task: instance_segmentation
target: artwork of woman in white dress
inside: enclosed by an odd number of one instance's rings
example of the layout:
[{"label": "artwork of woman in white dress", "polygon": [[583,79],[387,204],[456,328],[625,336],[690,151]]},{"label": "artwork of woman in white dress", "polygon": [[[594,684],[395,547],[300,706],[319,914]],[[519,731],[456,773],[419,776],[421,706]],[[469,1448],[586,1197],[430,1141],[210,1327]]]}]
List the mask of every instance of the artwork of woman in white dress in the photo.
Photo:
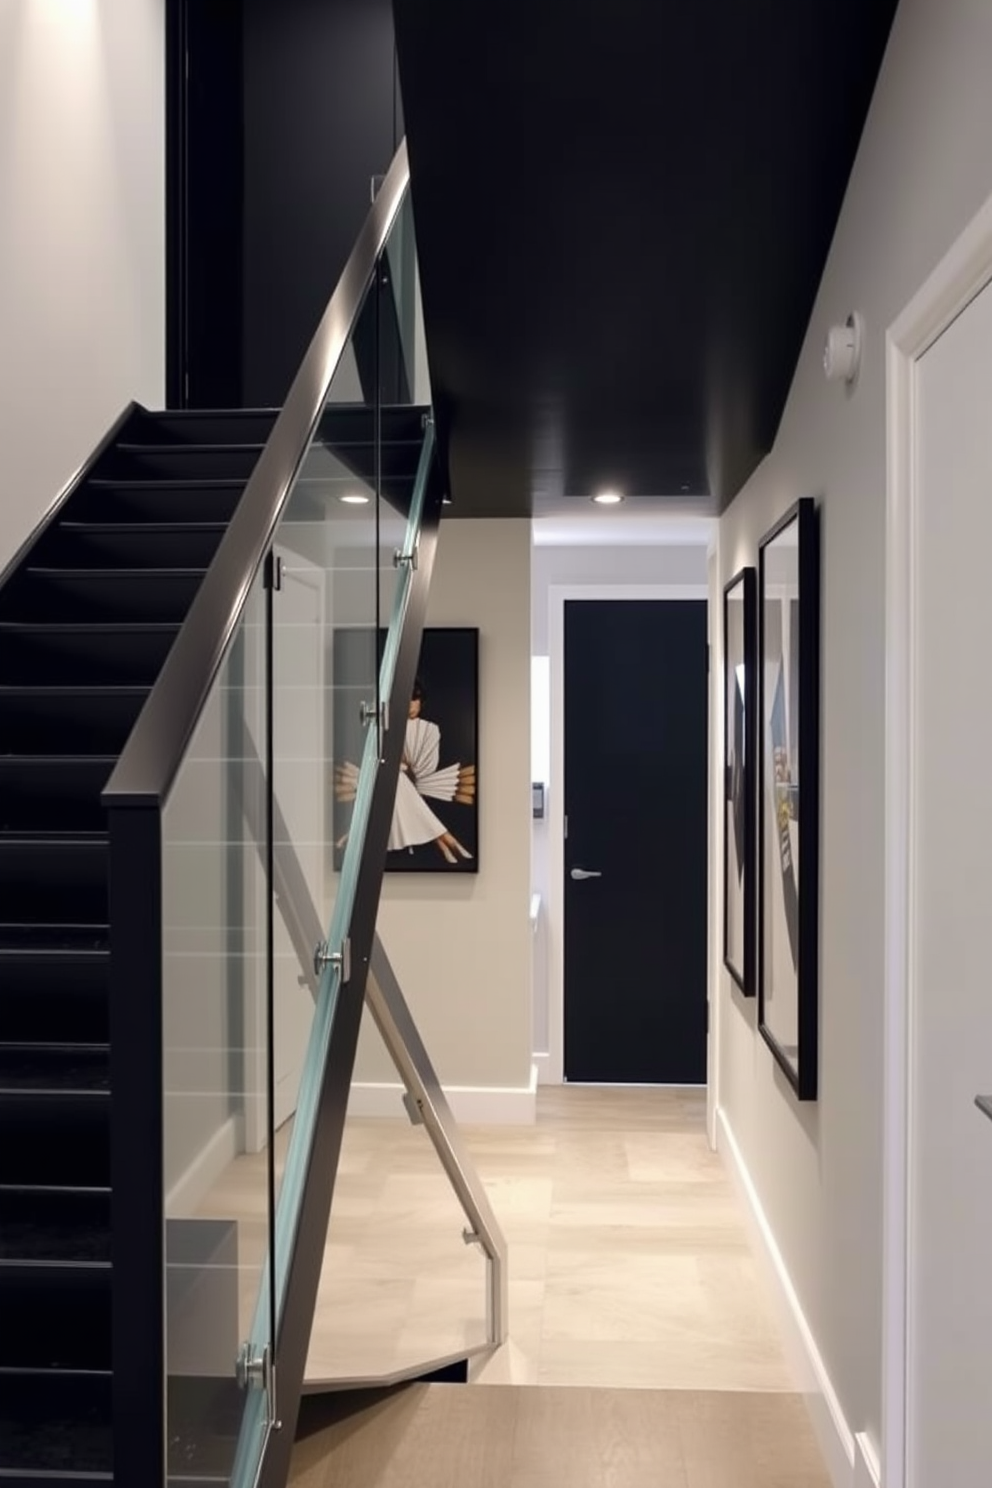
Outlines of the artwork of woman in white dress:
[{"label": "artwork of woman in white dress", "polygon": [[456,864],[459,857],[467,861],[472,855],[447,827],[427,802],[431,800],[469,805],[474,802],[476,787],[475,765],[458,762],[440,767],[441,733],[437,724],[422,716],[423,689],[419,677],[414,688],[406,728],[406,736],[388,845],[389,851],[409,850],[432,842],[447,863]]},{"label": "artwork of woman in white dress", "polygon": [[[475,871],[477,771],[473,745],[476,732],[476,632],[452,629],[425,631],[423,658],[439,680],[436,690],[425,685],[423,671],[416,678],[406,723],[403,752],[388,842],[387,866],[391,869]],[[354,801],[358,783],[358,766],[348,758],[335,769],[335,796],[339,807]],[[335,845],[340,852],[348,835],[338,829]],[[450,753],[468,752],[468,758],[450,760]],[[437,692],[435,716],[430,704],[433,691]]]}]

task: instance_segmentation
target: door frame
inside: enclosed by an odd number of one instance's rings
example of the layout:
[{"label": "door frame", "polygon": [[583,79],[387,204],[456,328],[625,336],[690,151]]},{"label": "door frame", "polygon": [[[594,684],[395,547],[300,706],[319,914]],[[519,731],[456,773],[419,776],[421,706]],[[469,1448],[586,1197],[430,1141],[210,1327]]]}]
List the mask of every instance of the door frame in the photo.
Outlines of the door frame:
[{"label": "door frame", "polygon": [[565,607],[568,600],[593,601],[680,600],[709,601],[708,584],[573,584],[549,585],[548,595],[549,645],[551,690],[551,721],[550,725],[551,777],[548,795],[548,937],[547,948],[548,1044],[547,1059],[537,1059],[540,1083],[558,1085],[564,1084],[564,921],[565,917],[564,784],[565,731],[564,692]]},{"label": "door frame", "polygon": [[992,278],[992,200],[991,196],[888,330],[886,337],[886,515],[884,937],[883,1268],[882,1465],[885,1488],[921,1488],[913,1479],[908,1447],[910,1360],[913,1342],[910,1284],[914,1259],[909,1229],[915,1092],[913,1075],[917,982],[917,889],[915,856],[918,822],[916,783],[918,728],[916,680],[919,657],[917,567],[919,512],[918,476],[914,455],[917,431],[917,375],[920,358]]}]

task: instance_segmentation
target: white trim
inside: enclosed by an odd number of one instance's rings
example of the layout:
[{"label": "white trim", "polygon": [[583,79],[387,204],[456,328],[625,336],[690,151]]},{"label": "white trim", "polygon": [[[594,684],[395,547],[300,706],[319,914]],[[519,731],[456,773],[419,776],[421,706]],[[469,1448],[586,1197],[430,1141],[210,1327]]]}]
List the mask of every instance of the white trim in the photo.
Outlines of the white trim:
[{"label": "white trim", "polygon": [[915,782],[917,619],[916,582],[917,499],[914,460],[917,361],[965,307],[992,279],[992,201],[991,197],[886,333],[887,460],[886,565],[885,800],[885,909],[883,1172],[883,1400],[881,1457],[886,1488],[909,1488],[908,1433],[908,1361],[911,1356],[909,1190],[912,1102],[912,1037],[914,1005],[916,817]]},{"label": "white trim", "polygon": [[245,1149],[243,1135],[243,1118],[238,1115],[229,1116],[207,1141],[196,1156],[166,1194],[164,1211],[167,1218],[182,1217],[193,1214],[229,1166]]},{"label": "white trim", "polygon": [[548,627],[551,676],[551,788],[549,792],[548,833],[548,910],[547,933],[548,1059],[542,1070],[542,1083],[563,1084],[564,1002],[564,809],[562,784],[564,776],[564,609],[566,600],[708,600],[707,584],[572,584],[549,585],[548,594]]},{"label": "white trim", "polygon": [[[444,1093],[456,1122],[462,1125],[526,1125],[535,1123],[538,1070],[533,1064],[528,1085],[518,1087],[444,1086]],[[364,1118],[403,1118],[406,1114],[403,1102],[403,1086],[398,1082],[355,1082],[351,1088],[348,1105],[348,1116]]]},{"label": "white trim", "polygon": [[720,1048],[721,1036],[720,995],[723,976],[723,870],[724,792],[723,769],[724,700],[723,671],[722,598],[720,579],[719,529],[707,553],[709,674],[708,681],[708,817],[707,832],[708,850],[707,893],[708,929],[707,1001],[708,1011],[707,1067],[707,1138],[712,1151],[717,1148],[717,1113],[720,1101]]},{"label": "white trim", "polygon": [[805,1315],[755,1187],[723,1108],[717,1111],[717,1145],[730,1170],[749,1220],[753,1245],[768,1280],[788,1362],[794,1374],[796,1389],[804,1396],[834,1488],[853,1488],[855,1464],[855,1441]]}]

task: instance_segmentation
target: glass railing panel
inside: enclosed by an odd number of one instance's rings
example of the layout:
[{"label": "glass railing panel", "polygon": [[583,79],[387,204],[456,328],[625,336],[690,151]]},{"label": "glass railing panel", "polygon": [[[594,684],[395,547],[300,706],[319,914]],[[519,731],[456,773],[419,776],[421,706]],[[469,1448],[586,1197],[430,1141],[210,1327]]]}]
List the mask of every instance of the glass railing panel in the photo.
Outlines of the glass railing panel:
[{"label": "glass railing panel", "polygon": [[337,1175],[306,1369],[306,1388],[368,1384],[404,1375],[410,1376],[480,1353],[488,1344],[486,1259],[477,1245],[465,1243],[466,1219],[424,1124],[413,1124],[403,1101],[405,1086],[374,1022],[366,1009]]},{"label": "glass railing panel", "polygon": [[412,197],[408,191],[387,240],[379,281],[380,305],[379,309],[381,386],[383,402],[394,405],[410,404],[426,407],[432,403],[413,213]]},{"label": "glass railing panel", "polygon": [[[378,517],[377,503],[340,502],[343,487],[325,458],[325,475],[311,483],[305,502],[294,493],[287,516],[277,535],[283,587],[275,597],[273,638],[275,719],[275,855],[278,878],[294,888],[278,905],[284,922],[326,928],[326,961],[317,969],[305,961],[307,940],[300,932],[286,937],[296,948],[296,962],[286,950],[284,976],[287,997],[309,981],[312,995],[309,1034],[298,1083],[295,1111],[283,1124],[277,1144],[280,1156],[285,1145],[276,1223],[276,1302],[280,1317],[294,1244],[322,1074],[331,1044],[344,955],[380,756],[374,708],[382,692],[380,662],[384,650],[395,658],[396,628],[402,625],[406,608],[398,596],[408,591],[412,570],[405,564],[397,569],[397,601],[385,639],[380,627]],[[280,637],[286,580],[319,564],[322,551],[326,586],[324,612],[325,701],[323,747],[326,755],[323,806],[314,809],[312,820],[322,812],[325,847],[322,885],[300,860],[309,852],[306,826],[294,831],[280,802],[297,767],[298,738],[290,749],[282,745],[281,701],[298,683],[299,662],[293,643]],[[403,532],[404,544],[416,539],[409,518]],[[419,522],[419,495],[414,509]]]},{"label": "glass railing panel", "polygon": [[250,1469],[263,1450],[268,1414],[264,1387],[238,1384],[236,1364],[246,1343],[245,1363],[261,1359],[272,1340],[269,1317],[255,1308],[268,1266],[270,1223],[267,982],[268,950],[265,822],[266,692],[265,597],[260,576],[162,813],[163,1044],[168,1474],[231,1481],[240,1435],[242,1462]]},{"label": "glass railing panel", "polygon": [[396,538],[394,547],[380,547],[380,613],[386,621],[381,637],[382,656],[379,683],[380,695],[390,714],[394,714],[392,695],[397,653],[405,619],[407,603],[414,571],[419,555],[419,541],[427,483],[433,462],[435,446],[435,431],[432,417],[428,416],[425,423],[406,517],[402,521],[394,519],[389,528],[391,539]]},{"label": "glass railing panel", "polygon": [[293,903],[278,888],[274,932],[274,988],[275,1120],[279,1153],[288,1143],[299,1102],[305,1060],[312,1033],[315,1008],[310,982],[315,954],[334,917],[366,744],[377,735],[377,677],[376,504],[373,491],[354,471],[365,453],[358,426],[340,431],[347,459],[328,444],[313,445],[273,544],[280,574],[272,605],[274,851],[296,893]]}]

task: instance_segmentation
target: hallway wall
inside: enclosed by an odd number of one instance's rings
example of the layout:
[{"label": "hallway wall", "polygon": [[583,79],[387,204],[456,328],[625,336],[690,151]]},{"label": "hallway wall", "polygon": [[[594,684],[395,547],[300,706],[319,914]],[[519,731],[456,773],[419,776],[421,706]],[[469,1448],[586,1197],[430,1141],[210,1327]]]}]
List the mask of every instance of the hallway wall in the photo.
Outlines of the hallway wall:
[{"label": "hallway wall", "polygon": [[[529,919],[530,849],[530,523],[526,519],[443,521],[428,611],[428,626],[478,626],[480,691],[479,790],[479,870],[478,875],[386,874],[378,927],[442,1083],[471,1091],[468,1107],[454,1098],[456,1114],[490,1111],[495,1119],[531,1118],[531,937]],[[364,1028],[355,1081],[393,1084],[397,1078],[373,1027]]]},{"label": "hallway wall", "polygon": [[[879,1439],[881,1406],[883,991],[884,628],[886,455],[885,432],[885,331],[992,190],[992,91],[987,87],[992,46],[992,9],[986,0],[902,0],[851,182],[775,447],[720,522],[721,584],[743,563],[756,563],[758,539],[798,496],[815,496],[820,504],[822,557],[820,970],[820,1100],[799,1108],[756,1030],[756,1005],[739,997],[721,971],[721,1110],[740,1147],[848,1426]],[[867,336],[860,382],[853,391],[825,382],[820,357],[827,328],[856,308],[866,317]]]},{"label": "hallway wall", "polygon": [[164,37],[164,0],[4,0],[0,8],[0,442],[3,456],[0,502],[0,569],[6,563],[70,476],[131,398],[160,406],[164,396]]}]

